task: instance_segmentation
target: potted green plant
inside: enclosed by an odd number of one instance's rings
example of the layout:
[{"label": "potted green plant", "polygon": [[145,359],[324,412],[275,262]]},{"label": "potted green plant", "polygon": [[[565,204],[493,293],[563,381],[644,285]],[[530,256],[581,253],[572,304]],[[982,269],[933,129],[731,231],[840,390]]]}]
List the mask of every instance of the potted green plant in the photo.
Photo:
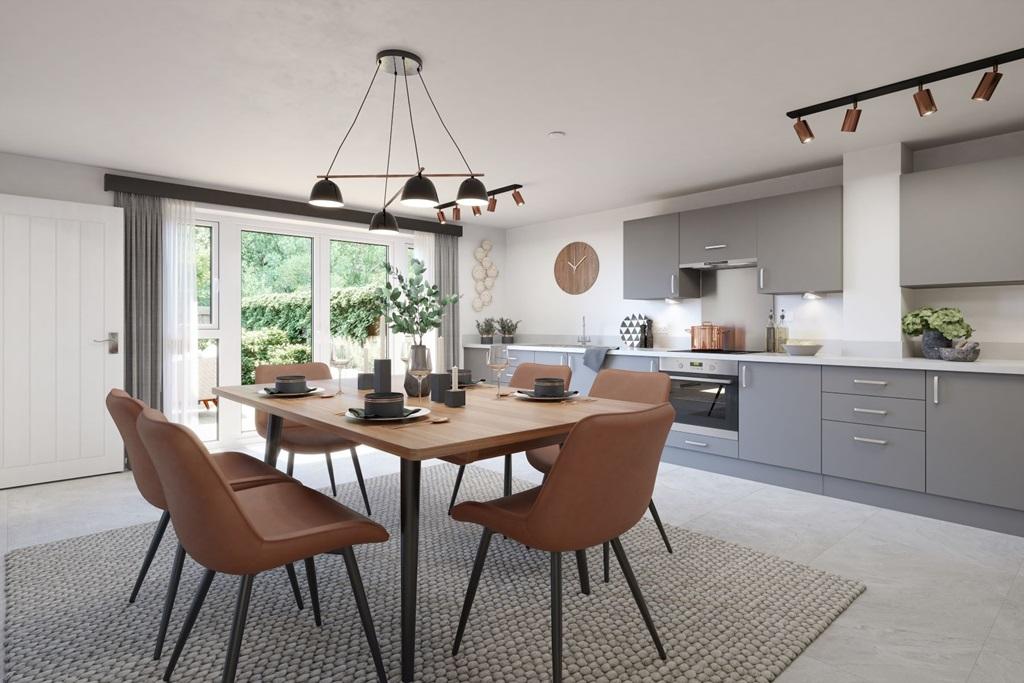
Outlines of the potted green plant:
[{"label": "potted green plant", "polygon": [[908,336],[922,336],[922,352],[925,358],[938,359],[942,358],[941,349],[952,347],[954,339],[969,339],[973,333],[973,328],[965,320],[963,314],[959,309],[946,307],[935,309],[928,307],[922,307],[909,312],[902,317],[902,330]]},{"label": "potted green plant", "polygon": [[422,382],[423,373],[429,374],[431,365],[427,348],[423,343],[423,335],[440,327],[442,315],[446,307],[457,302],[461,295],[442,296],[438,287],[427,282],[423,276],[425,267],[422,261],[414,258],[410,261],[408,276],[404,276],[389,264],[385,263],[389,278],[379,292],[380,301],[386,311],[385,318],[392,332],[409,335],[412,342],[407,363],[406,393],[411,396],[422,396],[426,394]]},{"label": "potted green plant", "polygon": [[484,318],[486,319],[476,321],[476,328],[480,336],[480,344],[493,344],[494,336],[497,326],[494,318]]},{"label": "potted green plant", "polygon": [[512,319],[503,317],[496,320],[497,329],[501,335],[501,342],[504,344],[514,343],[514,336],[521,321],[513,321]]}]

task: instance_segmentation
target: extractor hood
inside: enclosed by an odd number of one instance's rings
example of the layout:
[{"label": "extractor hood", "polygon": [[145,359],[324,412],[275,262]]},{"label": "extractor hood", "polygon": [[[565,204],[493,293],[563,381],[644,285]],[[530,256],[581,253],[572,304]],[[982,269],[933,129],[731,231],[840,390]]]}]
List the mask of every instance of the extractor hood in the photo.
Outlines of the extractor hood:
[{"label": "extractor hood", "polygon": [[680,264],[680,269],[709,270],[721,270],[741,268],[747,268],[756,266],[757,262],[756,258],[752,257],[750,258],[730,259],[726,260],[708,261]]}]

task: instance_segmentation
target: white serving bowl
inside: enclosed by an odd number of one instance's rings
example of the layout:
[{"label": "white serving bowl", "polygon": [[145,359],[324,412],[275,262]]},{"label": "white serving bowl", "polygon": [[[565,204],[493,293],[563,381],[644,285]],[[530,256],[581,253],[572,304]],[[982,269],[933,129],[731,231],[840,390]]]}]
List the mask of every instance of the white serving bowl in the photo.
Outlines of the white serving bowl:
[{"label": "white serving bowl", "polygon": [[791,356],[813,356],[822,348],[822,344],[806,343],[788,343],[783,345],[784,348],[787,354]]}]

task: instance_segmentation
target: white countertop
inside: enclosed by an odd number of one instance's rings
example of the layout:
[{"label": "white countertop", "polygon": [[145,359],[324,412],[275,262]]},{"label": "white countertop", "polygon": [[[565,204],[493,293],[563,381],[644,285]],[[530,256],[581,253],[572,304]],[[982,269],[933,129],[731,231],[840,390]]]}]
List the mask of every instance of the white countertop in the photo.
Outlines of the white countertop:
[{"label": "white countertop", "polygon": [[[825,355],[821,352],[814,356],[797,357],[781,353],[754,352],[747,354],[735,354],[726,357],[747,362],[768,362],[802,364],[927,370],[947,372],[965,372],[1024,375],[1024,360],[1002,360],[985,358],[983,348],[981,357],[976,362],[953,362],[920,358],[874,357],[831,355]],[[620,348],[608,352],[612,355],[687,357],[698,359],[722,359],[722,354],[672,351],[668,349],[638,349]],[[583,353],[585,347],[577,346],[514,344],[509,347],[523,350],[560,353]],[[487,344],[465,344],[463,348],[488,349]]]}]

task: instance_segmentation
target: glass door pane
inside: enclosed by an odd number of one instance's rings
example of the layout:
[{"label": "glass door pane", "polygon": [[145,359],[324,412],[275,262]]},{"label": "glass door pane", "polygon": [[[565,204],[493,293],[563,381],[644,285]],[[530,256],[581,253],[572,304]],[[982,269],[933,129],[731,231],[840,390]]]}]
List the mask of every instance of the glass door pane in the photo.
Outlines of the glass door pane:
[{"label": "glass door pane", "polygon": [[[308,362],[312,360],[313,326],[313,239],[309,237],[243,230],[241,234],[241,378],[243,384],[254,384],[254,370],[257,365]],[[254,418],[252,409],[243,411],[242,430],[254,430]]]},{"label": "glass door pane", "polygon": [[213,392],[213,388],[219,384],[219,339],[206,337],[198,339],[199,359],[197,368],[198,406],[198,416],[199,422],[197,433],[201,440],[207,442],[219,439],[218,406],[218,399]]},{"label": "glass door pane", "polygon": [[379,312],[376,294],[387,278],[385,264],[388,259],[388,245],[336,240],[330,242],[330,325],[332,346],[331,363],[335,368],[335,375],[352,376],[359,372],[372,372],[373,360],[387,356],[387,331]]}]

